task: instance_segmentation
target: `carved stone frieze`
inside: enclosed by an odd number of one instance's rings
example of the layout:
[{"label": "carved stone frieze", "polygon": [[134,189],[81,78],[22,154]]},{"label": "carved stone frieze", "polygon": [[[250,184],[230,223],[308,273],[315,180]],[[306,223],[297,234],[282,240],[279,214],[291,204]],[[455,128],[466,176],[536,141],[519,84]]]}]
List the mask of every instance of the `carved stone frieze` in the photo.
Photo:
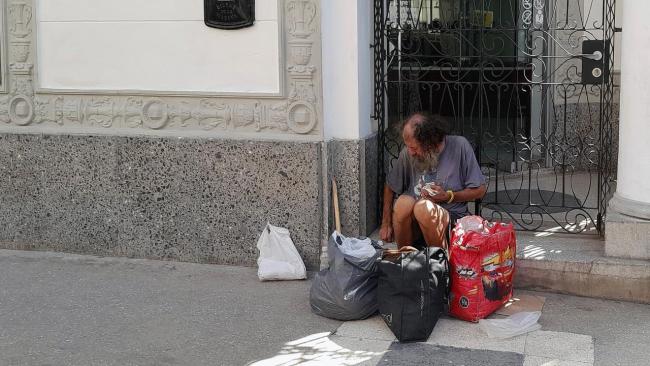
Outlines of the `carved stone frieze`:
[{"label": "carved stone frieze", "polygon": [[283,104],[265,105],[260,106],[260,118],[258,122],[256,130],[260,131],[264,129],[277,129],[281,131],[288,131],[287,115],[288,116],[288,103],[281,103]]},{"label": "carved stone frieze", "polygon": [[[32,27],[32,19],[33,13],[31,2],[23,0],[14,0],[9,2],[8,7],[8,30],[11,37],[8,41],[10,59],[9,64],[9,70],[11,74],[10,85],[11,94],[15,96],[21,95],[29,100],[29,105],[33,107],[34,103],[32,98],[34,93],[33,80],[33,64],[29,62],[31,54],[32,40],[29,36],[33,34]],[[19,124],[26,125],[32,122],[24,123],[22,118],[14,118]]]},{"label": "carved stone frieze", "polygon": [[60,125],[70,122],[79,124],[83,123],[84,119],[84,107],[83,100],[77,99],[67,100],[59,96],[55,101],[55,121]]},{"label": "carved stone frieze", "polygon": [[288,9],[289,27],[289,34],[294,37],[299,38],[307,38],[315,32],[316,28],[315,20],[317,13],[317,6],[314,1],[306,0],[293,0],[288,2],[287,9]]},{"label": "carved stone frieze", "polygon": [[220,126],[227,126],[230,122],[232,118],[232,106],[212,100],[206,100],[201,100],[199,108],[192,112],[192,116],[204,130],[210,130]]},{"label": "carved stone frieze", "polygon": [[18,38],[24,38],[32,34],[31,22],[33,13],[32,8],[26,1],[15,0],[10,2],[9,7],[9,31],[12,36]]},{"label": "carved stone frieze", "polygon": [[238,127],[247,126],[252,124],[259,120],[259,106],[256,102],[256,104],[236,104],[233,109],[232,122],[233,127],[237,128]]},{"label": "carved stone frieze", "polygon": [[160,129],[164,127],[167,123],[169,119],[168,109],[167,105],[162,100],[158,99],[153,99],[144,103],[141,113],[141,117],[143,122],[146,127],[153,129]]},{"label": "carved stone frieze", "polygon": [[188,122],[192,117],[191,112],[192,114],[192,108],[188,102],[180,102],[182,103],[174,104],[169,106],[169,116],[171,120],[170,125],[174,126],[175,125],[182,127],[188,127]]},{"label": "carved stone frieze", "polygon": [[297,133],[302,134],[308,133],[313,130],[316,124],[316,112],[311,104],[310,104],[301,101],[292,103],[289,107],[288,123],[291,130]]},{"label": "carved stone frieze", "polygon": [[291,59],[294,65],[307,66],[311,61],[313,41],[297,40],[292,40],[289,44]]},{"label": "carved stone frieze", "polygon": [[33,96],[34,93],[32,80],[30,76],[26,75],[14,75],[11,81],[11,86],[12,94],[21,94],[26,95]]},{"label": "carved stone frieze", "polygon": [[234,96],[221,97],[138,93],[133,95],[94,92],[85,94],[81,91],[69,93],[35,89],[34,78],[35,26],[33,16],[34,0],[8,0],[7,9],[8,30],[6,42],[8,47],[9,93],[0,97],[0,123],[18,126],[46,126],[73,130],[78,127],[90,132],[95,128],[107,129],[114,128],[147,131],[163,130],[172,131],[196,131],[200,133],[219,134],[232,132],[243,133],[261,133],[265,131],[288,134],[316,134],[320,113],[320,75],[317,71],[320,64],[319,0],[279,0],[280,9],[284,12],[282,28],[285,33],[283,37],[283,85],[287,86],[283,96],[260,97]]},{"label": "carved stone frieze", "polygon": [[311,65],[314,43],[311,39],[316,30],[313,26],[317,11],[316,4],[308,0],[294,0],[287,3],[289,28],[289,34],[293,37],[288,42],[290,64],[287,69],[290,80],[290,88],[288,99],[291,104],[287,111],[287,124],[292,131],[299,134],[308,134],[314,129],[318,122],[317,102],[315,78],[316,66]]},{"label": "carved stone frieze", "polygon": [[312,79],[300,80],[301,79],[292,81],[292,89],[289,98],[292,101],[306,101],[310,103],[315,103],[316,97],[314,91],[314,85]]},{"label": "carved stone frieze", "polygon": [[10,96],[6,95],[2,96],[0,96],[0,122],[5,123],[10,123],[11,121],[9,114],[9,106]]},{"label": "carved stone frieze", "polygon": [[144,103],[141,98],[130,97],[125,100],[123,111],[123,116],[124,122],[127,127],[133,128],[142,127],[142,116],[141,112]]},{"label": "carved stone frieze", "polygon": [[34,99],[35,109],[35,114],[34,123],[41,124],[50,121],[54,121],[54,109],[49,105],[54,102],[52,102],[52,98],[48,97],[38,96]]},{"label": "carved stone frieze", "polygon": [[28,125],[34,120],[35,112],[35,108],[33,100],[29,96],[23,95],[15,95],[9,102],[8,111],[11,122],[17,125],[23,126]]},{"label": "carved stone frieze", "polygon": [[10,42],[10,50],[13,57],[13,61],[16,63],[26,63],[29,57],[30,53],[31,42],[29,40],[21,39],[17,39]]},{"label": "carved stone frieze", "polygon": [[113,122],[117,115],[114,100],[108,97],[102,98],[93,98],[85,107],[85,114],[87,122],[94,126],[98,126],[106,128],[112,127]]}]

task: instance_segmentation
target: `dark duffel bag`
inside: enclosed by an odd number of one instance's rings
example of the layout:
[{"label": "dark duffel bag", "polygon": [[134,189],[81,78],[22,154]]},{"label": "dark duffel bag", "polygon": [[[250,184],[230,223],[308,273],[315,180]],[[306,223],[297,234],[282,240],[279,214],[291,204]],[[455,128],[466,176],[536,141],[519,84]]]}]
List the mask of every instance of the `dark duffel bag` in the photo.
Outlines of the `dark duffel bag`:
[{"label": "dark duffel bag", "polygon": [[379,311],[385,322],[400,342],[426,341],[433,330],[440,316],[444,312],[449,283],[448,268],[448,261],[444,250],[437,247],[430,247],[420,251],[412,247],[404,247],[400,250],[385,251],[379,264],[378,295]]}]

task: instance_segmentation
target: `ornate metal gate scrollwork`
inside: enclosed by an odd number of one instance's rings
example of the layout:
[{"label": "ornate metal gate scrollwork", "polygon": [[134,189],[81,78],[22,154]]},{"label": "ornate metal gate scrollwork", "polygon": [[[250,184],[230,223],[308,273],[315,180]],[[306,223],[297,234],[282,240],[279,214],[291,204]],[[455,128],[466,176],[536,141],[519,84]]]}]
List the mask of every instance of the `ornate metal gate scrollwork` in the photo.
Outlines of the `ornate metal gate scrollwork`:
[{"label": "ornate metal gate scrollwork", "polygon": [[453,127],[453,133],[463,135],[472,143],[485,175],[489,180],[487,196],[476,206],[476,211],[487,218],[515,222],[518,228],[524,230],[578,233],[602,233],[607,202],[613,190],[617,154],[614,136],[616,128],[613,82],[614,42],[614,0],[375,0],[375,116],[379,122],[380,156],[384,164],[380,180],[401,149],[401,140],[394,128],[398,122],[414,111],[424,110],[447,117]]}]

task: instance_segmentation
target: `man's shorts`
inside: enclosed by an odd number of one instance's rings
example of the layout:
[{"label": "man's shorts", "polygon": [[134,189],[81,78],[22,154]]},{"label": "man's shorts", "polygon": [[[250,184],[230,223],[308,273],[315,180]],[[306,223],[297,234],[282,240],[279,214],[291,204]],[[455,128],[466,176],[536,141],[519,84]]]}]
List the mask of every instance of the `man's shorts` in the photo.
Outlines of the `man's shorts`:
[{"label": "man's shorts", "polygon": [[[414,220],[412,229],[413,231],[414,242],[412,246],[418,249],[424,249],[426,246],[423,235],[419,226],[418,222]],[[463,217],[470,215],[469,211],[461,214],[454,212],[450,212],[448,211],[450,218],[446,234],[447,238],[447,242],[449,243],[451,238],[451,232],[454,227],[456,222]]]}]

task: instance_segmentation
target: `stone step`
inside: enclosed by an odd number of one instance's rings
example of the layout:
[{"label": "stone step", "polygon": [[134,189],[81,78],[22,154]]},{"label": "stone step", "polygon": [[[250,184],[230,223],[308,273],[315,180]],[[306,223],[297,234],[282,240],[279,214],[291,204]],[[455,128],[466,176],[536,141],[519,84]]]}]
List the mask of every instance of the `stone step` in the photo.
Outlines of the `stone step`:
[{"label": "stone step", "polygon": [[646,303],[650,303],[650,261],[607,257],[604,253],[604,240],[594,235],[584,236],[566,234],[517,232],[517,272],[515,282],[517,288],[538,290],[590,297]]},{"label": "stone step", "polygon": [[[517,270],[515,278],[515,287],[521,289],[536,290],[589,297],[645,303],[650,303],[650,261],[605,257],[604,252],[604,240],[595,235],[577,235],[542,232],[538,233],[517,231]],[[374,240],[379,238],[379,230],[370,235]]]}]

